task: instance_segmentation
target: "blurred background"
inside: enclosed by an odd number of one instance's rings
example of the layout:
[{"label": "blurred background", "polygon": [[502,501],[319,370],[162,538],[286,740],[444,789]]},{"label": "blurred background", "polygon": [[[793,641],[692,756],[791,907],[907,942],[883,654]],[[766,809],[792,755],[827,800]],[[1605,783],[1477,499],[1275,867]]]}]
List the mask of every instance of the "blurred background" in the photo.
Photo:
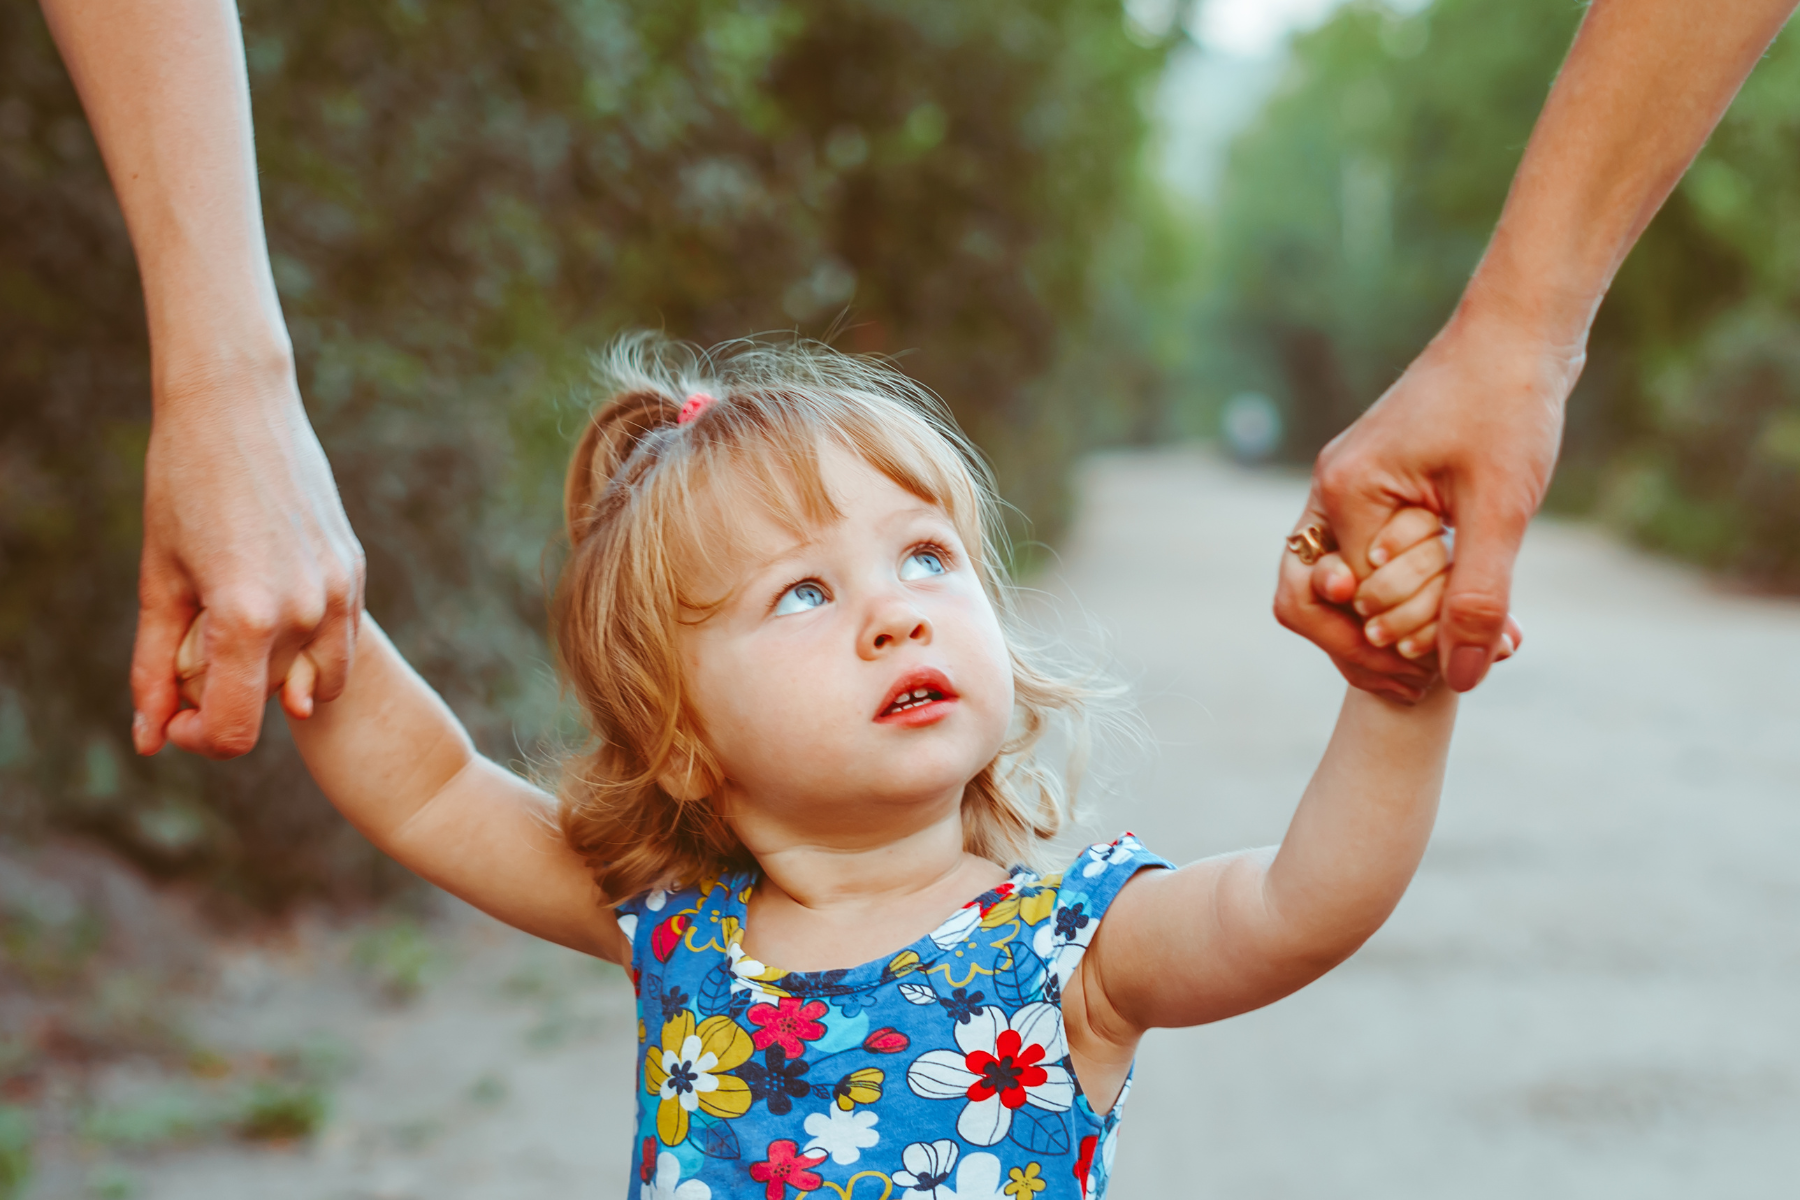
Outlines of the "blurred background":
[{"label": "blurred background", "polygon": [[[991,458],[1016,515],[1026,573],[1053,562],[1083,518],[1077,461],[1096,450],[1135,448],[1145,464],[1210,443],[1211,478],[1251,490],[1301,464],[1380,393],[1444,320],[1477,256],[1581,9],[1565,0],[1205,0],[535,0],[244,2],[267,229],[307,402],[369,558],[369,606],[492,754],[524,765],[569,735],[541,636],[564,456],[587,404],[587,352],[622,327],[652,327],[704,343],[760,331],[826,337],[847,350],[885,352],[942,395]],[[294,1022],[243,1015],[296,962],[320,970],[315,1012],[395,1012],[458,969],[444,906],[350,832],[309,783],[277,719],[256,752],[229,764],[130,753],[127,686],[148,410],[148,350],[130,245],[80,108],[34,5],[0,7],[0,1022],[0,1195],[134,1195],[155,1156],[242,1139],[308,1147],[365,1050],[358,1033],[293,1035]],[[1595,329],[1549,507],[1764,596],[1800,586],[1800,59],[1783,37],[1621,273]],[[508,945],[502,987],[558,1045],[587,991],[618,982]]]}]

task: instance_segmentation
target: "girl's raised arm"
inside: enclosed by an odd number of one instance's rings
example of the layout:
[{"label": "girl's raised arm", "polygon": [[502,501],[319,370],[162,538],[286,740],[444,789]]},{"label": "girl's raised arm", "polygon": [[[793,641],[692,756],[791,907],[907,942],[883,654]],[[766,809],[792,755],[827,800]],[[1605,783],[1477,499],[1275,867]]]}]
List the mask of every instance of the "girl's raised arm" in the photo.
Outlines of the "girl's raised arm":
[{"label": "girl's raised arm", "polygon": [[1203,860],[1175,871],[1145,871],[1118,895],[1082,964],[1083,998],[1095,1032],[1111,1043],[1134,1042],[1145,1028],[1197,1025],[1253,1010],[1300,989],[1348,957],[1380,927],[1402,896],[1424,852],[1436,813],[1456,706],[1456,695],[1441,683],[1418,704],[1408,707],[1350,688],[1332,738],[1280,846]]},{"label": "girl's raised arm", "polygon": [[615,962],[629,961],[630,949],[611,910],[601,907],[587,867],[566,845],[556,824],[553,797],[477,753],[463,727],[439,696],[409,667],[371,617],[364,614],[349,682],[339,699],[320,704],[309,720],[290,720],[292,735],[315,780],[345,817],[376,846],[416,874],[524,932]]}]

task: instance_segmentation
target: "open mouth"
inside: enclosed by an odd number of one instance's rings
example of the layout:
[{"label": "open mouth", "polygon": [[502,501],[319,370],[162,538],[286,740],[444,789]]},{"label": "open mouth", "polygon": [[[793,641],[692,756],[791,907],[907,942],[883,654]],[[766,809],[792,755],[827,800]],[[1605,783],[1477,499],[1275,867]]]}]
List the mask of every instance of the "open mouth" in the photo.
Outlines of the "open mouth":
[{"label": "open mouth", "polygon": [[957,694],[941,672],[929,669],[908,675],[891,693],[877,715],[877,720],[920,711],[932,705],[957,699]]},{"label": "open mouth", "polygon": [[920,707],[946,698],[945,694],[933,688],[921,688],[913,691],[896,700],[883,710],[883,715],[889,715]]}]

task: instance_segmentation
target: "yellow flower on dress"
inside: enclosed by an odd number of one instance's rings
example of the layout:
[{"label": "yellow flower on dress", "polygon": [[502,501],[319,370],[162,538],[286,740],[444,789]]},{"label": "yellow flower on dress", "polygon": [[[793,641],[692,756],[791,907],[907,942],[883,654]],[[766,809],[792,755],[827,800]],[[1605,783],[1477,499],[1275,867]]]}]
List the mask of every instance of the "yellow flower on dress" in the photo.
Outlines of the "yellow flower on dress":
[{"label": "yellow flower on dress", "polygon": [[644,1077],[645,1090],[658,1095],[657,1132],[662,1143],[672,1148],[687,1139],[692,1113],[698,1110],[715,1117],[734,1118],[744,1115],[754,1099],[747,1083],[728,1072],[748,1060],[754,1048],[750,1035],[727,1016],[713,1016],[695,1025],[694,1013],[683,1009],[663,1025],[660,1047],[653,1047],[645,1054]]},{"label": "yellow flower on dress", "polygon": [[1022,1171],[1019,1167],[1010,1168],[1008,1176],[1008,1183],[1001,1189],[1005,1194],[1020,1200],[1029,1200],[1047,1187],[1047,1181],[1041,1178],[1041,1170],[1039,1162],[1031,1162]]}]

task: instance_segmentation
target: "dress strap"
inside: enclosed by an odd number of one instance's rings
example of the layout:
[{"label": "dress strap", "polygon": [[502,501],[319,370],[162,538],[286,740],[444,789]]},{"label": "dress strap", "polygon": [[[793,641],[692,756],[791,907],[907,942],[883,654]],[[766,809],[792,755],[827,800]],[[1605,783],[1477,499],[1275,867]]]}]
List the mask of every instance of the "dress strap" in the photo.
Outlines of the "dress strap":
[{"label": "dress strap", "polygon": [[1051,920],[1039,930],[1033,948],[1048,964],[1044,984],[1046,998],[1060,1003],[1062,989],[1071,978],[1112,901],[1138,871],[1147,868],[1171,869],[1174,864],[1150,852],[1128,831],[1113,842],[1089,846],[1063,871]]}]

